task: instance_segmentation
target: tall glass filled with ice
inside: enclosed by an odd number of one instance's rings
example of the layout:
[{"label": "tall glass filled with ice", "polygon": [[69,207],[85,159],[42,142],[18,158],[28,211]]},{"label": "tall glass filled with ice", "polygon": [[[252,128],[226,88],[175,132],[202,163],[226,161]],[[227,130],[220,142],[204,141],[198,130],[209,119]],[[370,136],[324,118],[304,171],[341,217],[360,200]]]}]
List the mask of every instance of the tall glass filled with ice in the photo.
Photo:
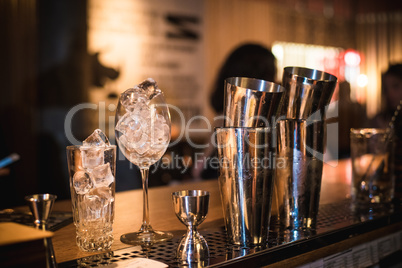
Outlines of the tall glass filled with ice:
[{"label": "tall glass filled with ice", "polygon": [[106,136],[99,130],[97,130],[84,141],[82,146],[67,146],[67,158],[70,177],[70,186],[72,205],[74,223],[76,227],[76,241],[79,248],[84,251],[90,252],[107,250],[111,248],[113,241],[112,227],[114,219],[115,181],[116,151],[116,146],[110,144]]}]

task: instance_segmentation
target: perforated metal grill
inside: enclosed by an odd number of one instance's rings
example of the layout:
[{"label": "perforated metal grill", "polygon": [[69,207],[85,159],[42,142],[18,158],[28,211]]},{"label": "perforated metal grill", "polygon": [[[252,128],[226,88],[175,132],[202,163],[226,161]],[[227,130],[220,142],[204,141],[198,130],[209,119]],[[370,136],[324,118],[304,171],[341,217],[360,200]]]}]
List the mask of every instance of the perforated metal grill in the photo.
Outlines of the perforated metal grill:
[{"label": "perforated metal grill", "polygon": [[[59,267],[95,267],[139,257],[145,257],[168,264],[171,267],[178,267],[179,263],[175,257],[177,248],[182,237],[180,235],[175,237],[170,241],[163,243],[157,244],[147,249],[142,248],[139,246],[132,247],[125,249],[91,256],[59,264]],[[245,249],[228,244],[224,229],[222,227],[214,230],[202,231],[200,232],[208,243],[210,256],[209,260],[209,264],[216,264],[230,259],[258,251],[255,249]],[[344,202],[320,206],[317,227],[318,231],[341,225],[349,225],[353,219],[353,216],[350,209],[350,200],[345,200]]]},{"label": "perforated metal grill", "polygon": [[[0,212],[0,222],[14,222],[22,224],[29,226],[34,226],[34,219],[31,213],[26,213],[16,212],[12,210],[4,210]],[[47,225],[49,231],[55,231],[73,222],[72,213],[70,212],[61,212],[53,211],[49,217]]]},{"label": "perforated metal grill", "polygon": [[[177,267],[179,263],[175,257],[177,248],[181,239],[181,235],[180,237],[175,237],[168,242],[157,244],[149,248],[143,248],[140,246],[131,247],[126,249],[95,255],[60,264],[59,267],[94,267],[113,263],[139,257],[145,257],[168,264],[171,267]],[[226,240],[226,236],[223,229],[211,232],[200,232],[208,243],[210,258],[210,263],[217,263],[226,259],[226,255],[232,255],[232,251],[237,251],[228,245]]]},{"label": "perforated metal grill", "polygon": [[354,221],[354,216],[351,210],[351,199],[347,199],[342,202],[337,203],[333,204],[327,204],[320,206],[318,215],[317,220],[317,230],[319,233],[321,229],[326,229],[329,227],[334,227],[334,225],[343,224],[349,224]]}]

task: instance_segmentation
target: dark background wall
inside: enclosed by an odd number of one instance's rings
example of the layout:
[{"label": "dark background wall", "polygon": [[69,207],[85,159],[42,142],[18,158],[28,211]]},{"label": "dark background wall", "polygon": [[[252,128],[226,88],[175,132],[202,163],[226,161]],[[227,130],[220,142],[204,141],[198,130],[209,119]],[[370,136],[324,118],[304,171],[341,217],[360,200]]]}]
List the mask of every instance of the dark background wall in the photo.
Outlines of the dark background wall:
[{"label": "dark background wall", "polygon": [[[65,151],[60,150],[60,144],[66,144],[63,125],[65,115],[70,107],[87,100],[87,83],[86,14],[86,1],[76,0],[60,0],[56,1],[46,0],[0,0],[0,68],[1,86],[0,109],[0,159],[16,151],[22,158],[10,167],[10,175],[0,177],[0,207],[6,207],[17,204],[23,204],[25,195],[37,192],[53,192],[61,198],[68,198],[68,180],[65,170]],[[82,136],[82,122],[75,120],[74,126],[76,136]]]}]

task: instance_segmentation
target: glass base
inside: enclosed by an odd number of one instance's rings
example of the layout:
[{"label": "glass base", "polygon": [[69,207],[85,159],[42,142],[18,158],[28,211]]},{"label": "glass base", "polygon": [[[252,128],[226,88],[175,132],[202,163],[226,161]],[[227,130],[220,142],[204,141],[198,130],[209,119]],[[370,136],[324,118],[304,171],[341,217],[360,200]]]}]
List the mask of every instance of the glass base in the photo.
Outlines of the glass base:
[{"label": "glass base", "polygon": [[165,241],[172,239],[173,235],[172,233],[151,230],[145,231],[139,230],[141,231],[136,232],[123,234],[120,238],[120,241],[126,244],[135,245],[147,245]]}]

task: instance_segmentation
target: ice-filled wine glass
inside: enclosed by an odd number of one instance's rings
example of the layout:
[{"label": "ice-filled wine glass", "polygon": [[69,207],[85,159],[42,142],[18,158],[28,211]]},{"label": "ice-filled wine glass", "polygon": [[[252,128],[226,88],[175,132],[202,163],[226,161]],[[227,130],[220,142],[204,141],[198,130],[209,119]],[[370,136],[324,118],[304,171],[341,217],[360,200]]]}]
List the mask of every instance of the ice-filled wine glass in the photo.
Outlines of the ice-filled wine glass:
[{"label": "ice-filled wine glass", "polygon": [[165,241],[172,238],[172,234],[166,232],[156,231],[151,227],[150,222],[148,200],[148,181],[149,167],[156,162],[162,157],[166,150],[170,141],[170,133],[171,123],[169,110],[164,98],[163,94],[153,79],[149,78],[140,84],[123,92],[120,96],[116,112],[115,127],[116,140],[120,149],[128,160],[135,165],[139,167],[142,179],[143,195],[143,222],[139,231],[130,233],[123,234],[120,239],[124,243],[134,245],[152,244],[158,242]]}]

